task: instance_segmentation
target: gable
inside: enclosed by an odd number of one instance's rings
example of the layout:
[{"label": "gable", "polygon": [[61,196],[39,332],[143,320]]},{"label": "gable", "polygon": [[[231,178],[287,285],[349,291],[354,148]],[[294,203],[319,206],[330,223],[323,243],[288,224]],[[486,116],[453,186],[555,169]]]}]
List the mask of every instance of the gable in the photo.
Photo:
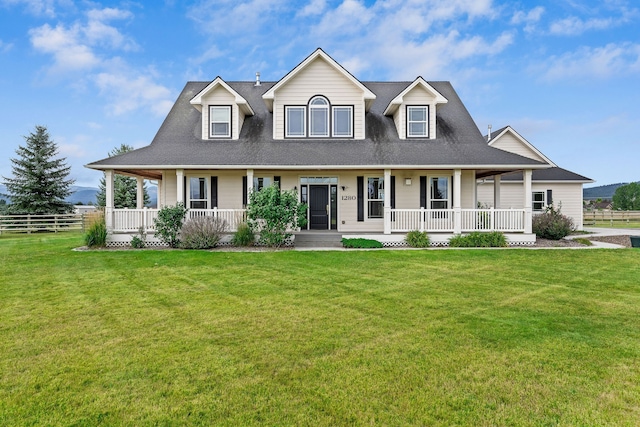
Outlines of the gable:
[{"label": "gable", "polygon": [[535,160],[555,166],[553,162],[538,150],[515,131],[511,127],[507,126],[495,137],[489,141],[489,146],[513,153]]}]

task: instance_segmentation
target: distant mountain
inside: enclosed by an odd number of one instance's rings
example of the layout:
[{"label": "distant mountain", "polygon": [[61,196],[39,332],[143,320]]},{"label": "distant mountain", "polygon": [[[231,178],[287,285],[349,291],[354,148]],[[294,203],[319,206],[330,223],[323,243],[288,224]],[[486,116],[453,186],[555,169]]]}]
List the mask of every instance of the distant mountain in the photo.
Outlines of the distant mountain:
[{"label": "distant mountain", "polygon": [[617,188],[621,186],[628,184],[626,183],[618,183],[612,184],[588,188],[583,188],[583,200],[595,200],[599,198],[603,200],[611,200]]},{"label": "distant mountain", "polygon": [[[68,202],[75,205],[78,204],[88,205],[97,203],[96,197],[99,191],[99,189],[95,187],[91,187],[71,186],[72,194],[65,199]],[[148,185],[147,190],[150,200],[149,206],[153,207],[157,206],[157,186]],[[2,195],[6,193],[6,186],[0,184],[0,200],[10,201],[9,197]]]}]

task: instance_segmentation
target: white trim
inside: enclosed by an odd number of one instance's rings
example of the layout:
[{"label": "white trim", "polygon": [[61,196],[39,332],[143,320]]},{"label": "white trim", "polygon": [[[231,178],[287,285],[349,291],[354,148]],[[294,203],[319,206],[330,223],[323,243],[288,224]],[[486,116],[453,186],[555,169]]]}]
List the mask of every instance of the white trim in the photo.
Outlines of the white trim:
[{"label": "white trim", "polygon": [[[430,113],[429,109],[429,105],[406,105],[406,138],[429,138],[429,115]],[[420,109],[424,111],[425,119],[424,121],[414,121],[410,120],[410,109]],[[409,126],[413,123],[424,123],[425,127],[425,132],[422,134],[415,135],[410,132],[411,126]]]},{"label": "white trim", "polygon": [[113,169],[140,169],[144,170],[153,169],[167,169],[171,170],[180,169],[247,169],[247,168],[260,170],[261,169],[304,170],[308,169],[323,170],[327,170],[331,169],[342,170],[381,169],[389,168],[394,169],[421,170],[442,170],[453,169],[470,170],[489,169],[497,171],[511,172],[523,170],[524,168],[531,169],[549,169],[549,164],[541,164],[537,165],[501,165],[499,168],[494,165],[465,165],[455,164],[433,165],[396,165],[392,164],[358,165],[319,165],[315,164],[305,165],[248,165],[244,164],[234,165],[196,164],[180,165],[86,165],[84,166],[90,169],[100,170]]},{"label": "white trim", "polygon": [[[290,138],[299,138],[306,137],[306,124],[307,120],[306,113],[307,109],[306,106],[292,105],[290,106],[285,106],[284,129],[285,133],[285,137]],[[288,126],[289,122],[288,113],[290,109],[298,109],[302,110],[303,114],[302,121],[302,135],[297,135],[293,134],[293,135],[288,134]]]},{"label": "white trim", "polygon": [[[209,138],[230,138],[232,131],[232,107],[229,105],[208,105],[208,109],[209,115],[208,117],[209,121]],[[212,116],[212,109],[225,109],[228,114],[228,120],[224,121],[213,121]],[[227,128],[227,133],[223,135],[215,134],[213,132],[213,123],[226,123],[228,127]]]},{"label": "white trim", "polygon": [[420,76],[419,76],[406,88],[392,100],[386,108],[383,114],[386,115],[393,115],[396,110],[404,103],[403,99],[405,95],[411,91],[418,85],[422,87],[428,92],[432,94],[435,98],[434,104],[443,104],[448,102],[448,100]]},{"label": "white trim", "polygon": [[247,115],[253,115],[255,114],[248,101],[227,84],[223,79],[218,76],[202,90],[190,100],[190,104],[195,107],[199,106],[201,111],[203,104],[203,97],[212,91],[218,86],[222,87],[235,97],[235,102],[242,111]]},{"label": "white trim", "polygon": [[[354,120],[353,113],[354,107],[351,105],[337,105],[335,106],[331,106],[331,133],[332,137],[341,138],[352,138],[354,135]],[[336,123],[337,121],[335,117],[335,113],[337,109],[349,109],[349,130],[350,130],[349,134],[343,135],[342,134],[336,135]]]},{"label": "white trim", "polygon": [[338,63],[321,49],[319,48],[288,73],[267,91],[262,97],[266,104],[270,112],[273,112],[273,102],[275,98],[275,92],[283,86],[311,63],[318,58],[322,58],[324,60],[330,65],[356,86],[363,92],[363,98],[365,101],[365,110],[368,111],[371,105],[376,98],[376,95],[372,92]]}]

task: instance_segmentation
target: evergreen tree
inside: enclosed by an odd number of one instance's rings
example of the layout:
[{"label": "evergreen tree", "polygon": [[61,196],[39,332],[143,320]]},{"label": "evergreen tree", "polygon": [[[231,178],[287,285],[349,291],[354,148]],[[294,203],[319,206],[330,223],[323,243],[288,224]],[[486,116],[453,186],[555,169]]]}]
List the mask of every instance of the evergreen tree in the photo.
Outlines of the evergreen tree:
[{"label": "evergreen tree", "polygon": [[[137,183],[135,178],[118,175],[114,175],[114,208],[128,208],[133,209],[137,207],[136,201],[137,199]],[[106,206],[106,180],[103,176],[100,181],[98,194],[96,195],[97,201],[97,205],[102,207]],[[121,146],[113,149],[108,155],[110,157],[126,153],[133,150],[133,147],[126,144],[121,144]],[[146,206],[149,202],[149,196],[145,184],[143,188],[144,201],[143,205]]]},{"label": "evergreen tree", "polygon": [[8,210],[14,214],[57,214],[70,212],[74,207],[64,199],[72,193],[70,187],[74,183],[74,179],[67,179],[71,168],[65,164],[66,158],[57,158],[57,145],[50,138],[45,126],[36,126],[35,131],[25,138],[26,146],[19,146],[15,153],[20,157],[11,160],[12,164],[13,178],[3,177],[11,202]]}]

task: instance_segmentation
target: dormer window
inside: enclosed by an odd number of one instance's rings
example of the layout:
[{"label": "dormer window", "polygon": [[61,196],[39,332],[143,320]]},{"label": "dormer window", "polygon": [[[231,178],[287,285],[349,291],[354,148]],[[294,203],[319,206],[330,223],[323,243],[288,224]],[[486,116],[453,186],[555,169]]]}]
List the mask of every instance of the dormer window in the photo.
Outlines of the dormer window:
[{"label": "dormer window", "polygon": [[329,102],[323,97],[313,97],[309,104],[309,115],[310,119],[309,136],[314,137],[329,137]]},{"label": "dormer window", "polygon": [[332,106],[327,98],[320,96],[314,96],[306,106],[285,106],[285,137],[290,138],[308,137],[323,138],[333,137],[336,138],[353,138],[354,134],[353,126],[354,106],[350,105]]},{"label": "dormer window", "polygon": [[210,138],[227,138],[231,137],[231,106],[209,106],[210,132]]},{"label": "dormer window", "polygon": [[428,106],[407,106],[407,137],[429,137],[428,130]]}]

